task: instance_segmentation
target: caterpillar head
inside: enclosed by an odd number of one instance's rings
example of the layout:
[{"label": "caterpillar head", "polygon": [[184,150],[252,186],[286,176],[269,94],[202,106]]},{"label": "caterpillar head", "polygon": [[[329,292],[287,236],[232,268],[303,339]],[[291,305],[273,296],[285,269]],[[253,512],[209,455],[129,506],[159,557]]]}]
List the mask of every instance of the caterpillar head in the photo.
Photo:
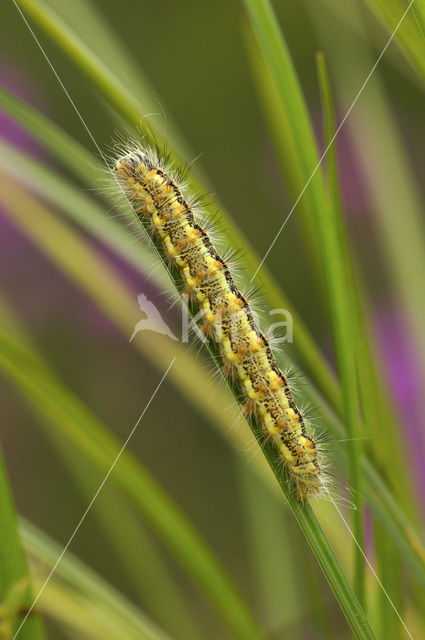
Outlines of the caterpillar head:
[{"label": "caterpillar head", "polygon": [[140,164],[140,160],[133,154],[127,154],[117,159],[113,167],[113,172],[119,179],[126,180],[134,176],[139,164]]}]

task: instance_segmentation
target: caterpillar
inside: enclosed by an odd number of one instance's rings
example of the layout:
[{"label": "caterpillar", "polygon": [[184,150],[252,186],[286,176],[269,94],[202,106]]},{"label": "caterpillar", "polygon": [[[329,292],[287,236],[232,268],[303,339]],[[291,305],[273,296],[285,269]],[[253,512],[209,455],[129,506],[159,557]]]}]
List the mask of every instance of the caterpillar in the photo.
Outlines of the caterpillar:
[{"label": "caterpillar", "polygon": [[189,298],[201,312],[202,320],[201,329],[218,345],[225,374],[235,378],[245,401],[244,412],[255,414],[265,434],[272,442],[294,485],[298,500],[304,501],[320,492],[323,484],[323,472],[316,440],[307,434],[305,420],[295,404],[287,378],[279,369],[267,338],[259,327],[249,304],[238,288],[227,262],[219,255],[207,231],[201,226],[197,202],[184,197],[177,174],[161,158],[159,153],[148,147],[139,147],[124,153],[114,162],[113,171],[124,194],[130,202],[137,217],[146,226],[150,226],[154,236],[171,263],[179,272]]}]

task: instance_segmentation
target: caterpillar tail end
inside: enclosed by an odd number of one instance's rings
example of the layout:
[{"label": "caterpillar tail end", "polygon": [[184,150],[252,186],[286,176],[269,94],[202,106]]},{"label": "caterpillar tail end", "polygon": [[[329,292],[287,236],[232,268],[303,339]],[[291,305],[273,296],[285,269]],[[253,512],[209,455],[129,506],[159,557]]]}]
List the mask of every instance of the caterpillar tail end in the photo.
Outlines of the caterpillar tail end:
[{"label": "caterpillar tail end", "polygon": [[319,496],[322,490],[323,486],[322,479],[318,477],[314,479],[312,479],[307,482],[303,480],[297,479],[296,484],[296,497],[299,502],[305,502],[311,498]]}]

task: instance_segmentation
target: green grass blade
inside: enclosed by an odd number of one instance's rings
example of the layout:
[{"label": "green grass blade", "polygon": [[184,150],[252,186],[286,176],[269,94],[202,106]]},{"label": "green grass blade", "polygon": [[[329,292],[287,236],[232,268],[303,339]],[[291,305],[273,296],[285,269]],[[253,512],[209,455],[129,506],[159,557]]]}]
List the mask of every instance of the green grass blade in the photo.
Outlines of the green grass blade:
[{"label": "green grass blade", "polygon": [[[101,632],[106,633],[109,628],[113,638],[121,637],[125,633],[125,639],[167,640],[169,636],[164,632],[119,592],[69,551],[67,551],[58,566],[52,578],[52,584],[58,580],[72,590],[69,595],[72,601],[77,595],[89,604],[88,611],[82,606],[79,610],[80,615],[84,612],[85,620],[80,621],[79,616],[72,616],[66,600],[59,612],[57,608],[57,598],[49,593],[49,586],[45,590],[39,604],[40,608],[58,619],[60,623],[70,624],[78,633],[82,631],[80,622],[86,622],[99,633],[99,619],[102,624]],[[26,551],[38,564],[40,576],[38,581],[48,574],[63,549],[48,536],[26,520],[20,520],[20,531]],[[44,570],[41,574],[40,564]]]},{"label": "green grass blade", "polygon": [[[2,453],[0,450],[0,596],[3,601],[0,607],[0,632],[4,633],[4,638],[11,637],[17,630],[23,617],[19,612],[32,606],[34,597],[29,581],[29,575],[26,557],[22,545],[18,528],[14,504],[7,477]],[[21,640],[45,640],[46,636],[40,616],[36,614],[29,617],[27,624],[20,634]]]},{"label": "green grass blade", "polygon": [[[365,490],[367,503],[373,513],[384,525],[387,531],[399,548],[404,559],[411,567],[421,584],[425,587],[425,548],[423,532],[418,529],[417,525],[407,514],[402,506],[369,459],[363,457],[362,469],[365,479]],[[334,415],[324,407],[321,419],[325,428],[334,435],[335,440],[331,440],[333,457],[346,469],[345,451],[340,444],[345,435],[344,428],[335,419]],[[319,399],[315,393],[310,391],[307,397],[312,406],[318,406]]]},{"label": "green grass blade", "polygon": [[425,43],[425,0],[415,0],[412,6],[412,11],[414,16],[416,20],[420,31]]},{"label": "green grass blade", "polygon": [[330,80],[325,58],[322,52],[316,53],[316,59],[323,112],[325,148],[329,147],[326,157],[324,161],[326,168],[328,188],[332,205],[336,220],[339,220],[338,227],[340,230],[340,235],[344,237],[339,241],[344,243],[344,248],[346,255],[348,252],[348,246],[346,234],[342,218],[343,214],[339,181],[336,145],[331,143],[332,139],[337,127],[335,109]]},{"label": "green grass blade", "polygon": [[269,441],[262,446],[263,451],[266,456],[287,499],[294,515],[313,551],[347,619],[356,638],[375,638],[368,621],[354,593],[351,588],[331,546],[328,541],[309,503],[300,505],[288,489],[287,481],[276,465],[274,449]]},{"label": "green grass blade", "polygon": [[142,125],[140,110],[138,101],[114,75],[103,61],[91,51],[79,36],[69,28],[67,24],[43,2],[30,0],[15,0],[22,11],[31,16],[53,41],[60,41],[61,47],[67,55],[81,66],[82,70],[91,80],[95,86],[101,84],[101,91],[122,116],[137,129]]},{"label": "green grass blade", "polygon": [[93,155],[58,126],[38,111],[25,103],[12,93],[0,85],[0,109],[12,117],[37,139],[73,173],[85,183],[96,184],[99,188],[99,172],[98,163]]},{"label": "green grass blade", "polygon": [[[263,51],[248,22],[243,24],[243,32],[247,54],[249,60],[257,94],[260,98],[260,105],[263,110],[271,136],[271,140],[275,148],[282,171],[285,177],[285,183],[290,189],[293,200],[297,199],[305,184],[304,174],[297,151],[293,134],[272,73],[264,57]],[[323,283],[321,278],[320,259],[316,239],[310,222],[312,214],[311,207],[311,202],[309,198],[301,198],[297,206],[296,221],[300,223],[303,235],[303,243],[306,247],[305,254],[306,260],[311,262],[311,270],[322,291]],[[322,304],[323,296],[318,296],[318,304]]]},{"label": "green grass blade", "polygon": [[[116,640],[123,636],[131,640],[153,640],[157,638],[170,638],[166,636],[144,631],[136,633],[120,619],[117,623],[108,610],[104,610],[98,602],[93,602],[86,596],[82,596],[77,592],[58,581],[49,581],[43,592],[43,598],[40,606],[40,610],[63,630],[69,635],[80,638],[94,640]],[[43,581],[37,577],[33,581],[35,589],[42,589]]]},{"label": "green grass blade", "polygon": [[266,0],[245,0],[245,5],[275,82],[290,128],[307,188],[304,196],[310,199],[312,215],[311,222],[318,241],[331,316],[336,361],[340,379],[345,421],[350,442],[347,451],[349,463],[349,478],[351,499],[356,507],[352,515],[354,534],[360,546],[354,545],[356,591],[360,599],[364,601],[364,560],[361,554],[363,543],[363,521],[361,504],[362,486],[361,461],[361,444],[359,432],[356,367],[355,355],[352,347],[355,337],[352,324],[353,292],[346,283],[344,259],[334,213],[325,189],[315,141],[307,110],[291,59],[271,6]]},{"label": "green grass blade", "polygon": [[[142,600],[147,613],[151,614],[170,634],[190,640],[198,639],[200,630],[195,623],[190,605],[185,599],[178,582],[164,561],[164,555],[148,531],[145,524],[134,512],[122,493],[111,483],[98,497],[93,507],[93,515],[99,523],[104,539],[108,541],[115,552],[117,560],[128,576],[130,585],[134,585],[138,597]],[[103,479],[102,474],[69,443],[62,440],[61,435],[46,429],[45,434],[49,441],[58,453],[65,466],[87,504],[91,499],[94,491],[100,484]]]},{"label": "green grass blade", "polygon": [[[405,151],[382,84],[377,74],[351,115],[348,124],[352,132],[351,138],[371,194],[374,224],[380,241],[380,253],[384,254],[391,285],[394,306],[403,309],[412,339],[425,348],[423,336],[422,319],[425,313],[422,296],[416,295],[420,287],[419,274],[425,270],[424,233],[420,194],[411,174],[410,163]],[[378,445],[374,449],[374,457],[390,478],[393,491],[410,511],[411,516],[418,520],[417,507],[411,504],[414,493],[406,478],[409,462],[403,447],[403,428],[396,424],[397,413],[393,403],[379,387],[378,381],[384,376],[377,370],[371,373],[371,365],[365,361],[368,356],[361,348],[360,354],[366,377],[363,387],[363,400],[366,404],[365,416],[369,416],[369,433],[375,434]],[[347,76],[366,77],[375,60],[363,43],[366,31],[355,5],[347,6],[334,23],[312,5],[310,9],[323,44],[328,50],[328,59],[342,104],[347,110],[353,89],[347,80]],[[340,25],[341,19],[348,20],[355,30],[356,36],[345,32],[342,40]],[[337,56],[342,46],[346,52],[343,63]],[[403,225],[400,227],[400,212],[403,212]],[[369,358],[373,351],[369,346]],[[360,298],[360,307],[364,304]]]},{"label": "green grass blade", "polygon": [[[104,538],[109,541],[115,552],[120,565],[125,570],[146,608],[165,629],[171,633],[188,640],[199,637],[199,629],[197,629],[189,606],[180,590],[180,586],[167,566],[158,546],[148,533],[145,525],[131,508],[121,491],[111,484],[98,496],[92,509],[94,517],[98,520]],[[58,454],[87,504],[91,501],[93,493],[103,480],[103,475],[91,463],[80,455],[80,451],[68,441],[64,442],[61,433],[56,433],[52,430],[44,429],[45,436]],[[45,421],[41,411],[38,416],[40,421]],[[163,608],[166,601],[168,606]]]},{"label": "green grass blade", "polygon": [[[425,46],[424,31],[425,5],[424,0],[414,0],[409,12],[405,17],[394,39],[407,59],[422,79],[422,82],[425,81]],[[393,33],[407,8],[408,4],[403,0],[364,0],[365,2],[387,30],[389,35]]]},{"label": "green grass blade", "polygon": [[[393,476],[397,478],[397,485],[409,495],[400,458],[401,446],[393,446],[395,425],[393,415],[385,407],[382,397],[383,392],[377,380],[383,378],[375,369],[371,357],[372,349],[366,330],[366,321],[364,313],[363,295],[357,282],[358,277],[355,271],[344,220],[339,182],[336,148],[333,144],[327,155],[327,170],[328,186],[333,205],[335,226],[339,231],[340,243],[343,253],[347,281],[354,292],[352,316],[353,334],[356,338],[355,348],[357,353],[358,380],[364,426],[371,436],[375,436],[372,442],[380,442],[383,437],[388,444],[383,455],[381,451],[382,447],[373,447],[375,459],[386,460]],[[395,568],[401,566],[401,554],[378,521],[375,525],[375,550],[383,584],[397,606],[397,610],[401,610],[399,582],[401,577]],[[318,75],[324,113],[325,145],[329,144],[336,129],[336,120],[330,80],[324,55],[320,52],[317,56]],[[382,629],[391,620],[393,632],[399,625],[399,621],[382,589],[377,584],[380,619]],[[391,551],[393,571],[386,571],[389,553]]]},{"label": "green grass blade", "polygon": [[[387,535],[381,523],[377,522],[374,525],[374,532],[375,546],[380,577],[388,592],[398,612],[402,615],[404,614],[403,579],[403,569],[401,556],[393,542]],[[378,622],[375,628],[379,629],[377,634],[390,640],[402,640],[403,636],[403,630],[400,625],[400,622],[382,590],[378,588],[376,594],[378,605],[376,615]]]}]

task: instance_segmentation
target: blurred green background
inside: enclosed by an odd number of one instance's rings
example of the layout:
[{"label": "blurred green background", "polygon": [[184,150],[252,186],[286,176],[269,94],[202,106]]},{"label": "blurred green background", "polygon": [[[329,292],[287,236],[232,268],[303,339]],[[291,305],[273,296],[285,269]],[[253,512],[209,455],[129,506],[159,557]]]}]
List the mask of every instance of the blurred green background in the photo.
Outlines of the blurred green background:
[{"label": "blurred green background", "polygon": [[[242,5],[234,0],[210,2],[133,2],[48,0],[108,65],[113,63],[115,42],[130,54],[132,69],[117,64],[114,70],[122,84],[133,89],[132,75],[143,74],[152,86],[139,108],[162,131],[179,131],[181,155],[201,174],[261,257],[298,196],[284,179],[250,66],[248,21]],[[242,460],[205,418],[167,380],[128,445],[193,521],[230,572],[269,638],[349,638],[351,633],[311,552],[281,500],[276,501],[251,471],[260,453],[249,449]],[[373,344],[403,426],[412,488],[424,513],[423,423],[423,369],[405,298],[387,257],[382,211],[398,225],[402,252],[405,207],[417,207],[423,224],[424,82],[393,41],[336,141],[346,222],[361,277],[367,284],[367,316],[373,331]],[[66,384],[124,441],[162,376],[128,341],[134,328],[128,325],[127,339],[94,303],[5,217],[1,216],[0,291],[21,321],[34,344]],[[301,82],[319,145],[323,151],[322,112],[315,57],[319,49],[325,53],[335,94],[338,122],[343,117],[389,37],[387,31],[365,3],[352,0],[286,0],[274,6]],[[65,543],[88,503],[49,441],[43,437],[33,412],[5,378],[0,388],[1,440],[18,511],[61,543]],[[40,110],[91,151],[98,153],[12,2],[2,0],[0,81],[4,86]],[[140,568],[132,573],[120,560],[95,511],[108,508],[111,488],[108,482],[73,542],[73,551],[178,638],[190,637],[185,624],[171,620],[143,544],[136,550]],[[334,363],[329,319],[314,256],[302,222],[302,199],[266,261],[269,267],[330,362]],[[119,136],[126,137],[126,128],[84,76],[45,35],[34,29],[99,147],[106,152]],[[228,634],[165,548],[147,526],[145,535],[158,550],[166,572],[170,572],[191,612],[192,638],[226,638]],[[76,224],[72,225],[115,268],[132,293],[137,314],[137,294],[142,291],[165,313],[168,323],[178,331],[179,309],[169,310],[166,296],[148,281],[147,274],[131,268]],[[0,116],[0,133],[4,138],[74,180],[53,156],[6,115]],[[317,507],[329,520],[329,534],[337,549],[344,550],[346,532],[328,503]],[[102,475],[87,468],[91,494],[95,493]],[[269,542],[275,552],[259,568],[259,559]],[[423,298],[423,273],[413,273],[418,293]],[[107,50],[100,30],[113,34],[114,46]],[[52,638],[65,637],[57,624],[48,622]],[[264,531],[252,526],[252,519],[264,517]],[[108,513],[115,527],[120,528],[119,513]],[[99,175],[99,192],[87,193],[96,201],[104,188]],[[337,478],[337,493],[344,494],[344,482]],[[390,211],[380,195],[386,187]],[[400,165],[407,172],[408,182],[397,170]],[[201,352],[202,366],[213,368]],[[85,12],[94,13],[95,21],[85,20]],[[234,430],[242,429],[241,421],[235,417]],[[229,413],[235,412],[229,395]]]}]

